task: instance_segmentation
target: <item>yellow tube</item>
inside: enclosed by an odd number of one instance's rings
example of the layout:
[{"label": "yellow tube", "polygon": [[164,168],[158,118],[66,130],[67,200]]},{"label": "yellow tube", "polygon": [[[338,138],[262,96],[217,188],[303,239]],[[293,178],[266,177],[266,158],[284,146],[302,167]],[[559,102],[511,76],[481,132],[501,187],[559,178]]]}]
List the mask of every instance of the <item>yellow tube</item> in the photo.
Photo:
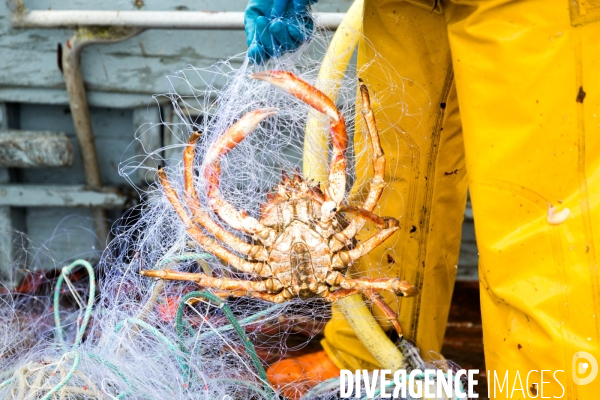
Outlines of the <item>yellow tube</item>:
[{"label": "yellow tube", "polygon": [[[335,101],[346,69],[358,42],[362,25],[363,0],[356,0],[349,9],[343,22],[334,35],[325,56],[315,85]],[[342,313],[360,341],[383,368],[394,371],[402,368],[403,358],[402,354],[381,328],[365,304],[362,295],[352,295],[339,300],[334,304]],[[322,161],[327,159],[329,136],[323,133],[328,131],[328,122],[310,114],[307,123],[304,145],[303,164],[303,170],[306,178],[319,182],[326,182],[328,177],[327,164]]]},{"label": "yellow tube", "polygon": [[[355,0],[333,37],[325,55],[317,77],[316,86],[326,94],[335,102],[339,91],[340,84],[358,42],[362,25],[363,0]],[[326,182],[328,177],[327,164],[322,161],[327,159],[329,137],[328,132],[328,121],[317,118],[315,114],[310,113],[308,118],[305,133],[304,143],[303,170],[304,176],[316,182]]]},{"label": "yellow tube", "polygon": [[379,364],[382,369],[387,369],[393,371],[399,370],[403,368],[403,357],[402,353],[388,337],[365,304],[363,296],[357,294],[340,299],[335,303],[339,310],[340,310],[360,341]]}]

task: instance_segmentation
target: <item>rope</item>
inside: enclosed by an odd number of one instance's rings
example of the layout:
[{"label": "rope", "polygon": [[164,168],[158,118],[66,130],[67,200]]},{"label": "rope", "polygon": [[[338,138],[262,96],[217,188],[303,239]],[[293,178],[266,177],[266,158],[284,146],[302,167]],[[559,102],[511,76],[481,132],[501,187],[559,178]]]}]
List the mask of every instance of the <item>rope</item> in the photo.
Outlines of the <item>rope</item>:
[{"label": "rope", "polygon": [[[273,312],[283,308],[283,304],[277,304],[255,314],[238,321],[240,326],[244,326],[249,324],[255,321],[264,316],[268,316]],[[198,338],[200,340],[206,339],[220,333],[234,329],[234,327],[232,324],[228,324],[200,335]]]},{"label": "rope", "polygon": [[66,350],[66,345],[63,337],[63,333],[61,324],[59,302],[61,286],[64,281],[72,271],[74,267],[81,265],[85,267],[88,273],[90,286],[87,305],[85,311],[82,323],[77,333],[72,349],[76,349],[80,344],[88,324],[92,312],[96,288],[95,276],[93,268],[90,263],[84,260],[76,260],[69,265],[62,268],[62,271],[57,280],[54,293],[54,318],[57,331],[57,337],[62,348]]},{"label": "rope", "polygon": [[127,318],[117,324],[114,330],[114,333],[118,333],[123,327],[126,323],[130,323],[135,324],[143,328],[152,334],[166,344],[173,353],[178,361],[184,375],[186,375],[187,370],[187,366],[182,360],[178,353],[176,345],[172,342],[156,328],[150,325],[144,321],[137,318]]},{"label": "rope", "polygon": [[231,383],[233,383],[237,385],[244,386],[254,391],[265,399],[272,397],[272,395],[270,395],[266,392],[255,386],[256,385],[252,382],[242,380],[232,379],[226,379],[222,378],[224,379],[219,379],[220,382]]},{"label": "rope", "polygon": [[64,378],[52,389],[40,400],[48,400],[57,392],[64,386],[67,384],[74,374],[78,366],[80,361],[80,357],[79,352],[73,351],[64,355],[65,359],[68,359],[68,355],[72,353],[74,360],[73,365],[70,370]]},{"label": "rope", "polygon": [[[88,353],[88,356],[93,360],[102,364],[106,366],[114,372],[127,384],[131,387],[134,392],[137,391],[137,387],[133,383],[129,383],[127,377],[121,372],[117,366],[113,364],[109,361],[97,355],[92,353]],[[127,392],[116,396],[117,399],[120,399],[131,394],[131,390]]]},{"label": "rope", "polygon": [[[76,350],[80,345],[90,319],[94,301],[96,287],[95,276],[92,265],[84,260],[76,260],[69,265],[63,268],[57,280],[54,292],[54,317],[57,333],[57,337],[62,348],[66,351],[58,361],[57,366],[64,360],[66,361],[73,357],[73,364],[69,372],[64,375],[57,385],[50,389],[46,395],[40,399],[45,400],[49,400],[52,396],[65,387],[75,373],[80,363],[80,354]],[[64,339],[60,316],[60,311],[59,302],[62,284],[65,280],[79,306],[83,309],[83,301],[75,289],[68,277],[74,268],[81,265],[85,267],[89,276],[89,296],[81,324],[78,330],[71,350],[67,352],[67,347]],[[23,386],[27,379],[24,375],[26,373],[25,368],[21,368],[13,374],[13,377],[0,383],[0,390],[15,381],[15,378],[19,378],[19,385]],[[41,382],[46,372],[42,368],[34,371],[38,373],[36,380]],[[19,393],[21,393],[23,388],[19,388]],[[28,367],[27,372],[32,371]],[[34,387],[39,386],[34,383]]]},{"label": "rope", "polygon": [[340,379],[336,377],[337,378],[332,378],[322,382],[318,384],[302,396],[300,400],[310,400],[315,398],[322,394],[326,394],[332,390],[340,387]]},{"label": "rope", "polygon": [[252,343],[245,333],[231,310],[223,300],[217,296],[207,291],[194,291],[189,293],[188,293],[181,298],[177,311],[176,318],[176,328],[180,341],[180,347],[183,347],[183,311],[188,301],[193,298],[203,298],[215,304],[218,308],[222,309],[225,315],[228,319],[231,325],[238,335],[242,342],[247,353],[250,357],[266,390],[271,391],[264,368],[256,352]]},{"label": "rope", "polygon": [[[68,360],[73,358],[73,365],[66,374],[61,373],[61,380],[43,396],[41,400],[49,400],[58,392],[64,393],[78,388],[66,386],[76,373],[81,360],[80,352],[76,350],[80,347],[92,313],[95,299],[96,287],[95,275],[91,264],[84,260],[77,260],[62,269],[55,286],[53,299],[54,311],[54,321],[56,325],[56,336],[60,345],[66,352],[59,360]],[[183,343],[184,328],[183,311],[188,301],[193,298],[203,298],[222,310],[230,323],[199,336],[200,341],[222,332],[234,330],[241,340],[265,388],[260,389],[253,382],[231,379],[218,379],[222,382],[234,383],[248,388],[264,398],[275,398],[272,390],[268,383],[265,371],[252,343],[241,326],[246,325],[268,316],[284,306],[277,304],[241,320],[237,321],[232,311],[222,299],[211,293],[203,291],[195,291],[185,295],[181,300],[177,309],[176,328],[180,343],[179,347],[170,340],[156,328],[139,318],[128,318],[118,323],[113,332],[118,333],[127,324],[133,324],[145,330],[167,345],[176,358],[182,371],[183,376],[189,376],[189,369],[180,353],[189,354]],[[83,315],[77,319],[82,321],[77,330],[76,336],[70,351],[65,340],[60,313],[60,296],[63,283],[67,285],[80,308],[85,307]],[[83,300],[74,287],[69,277],[74,268],[80,266],[86,267],[89,278],[89,291],[87,305]],[[120,399],[133,394],[140,396],[137,388],[117,366],[96,354],[88,353],[91,359],[104,365],[118,375],[131,388],[126,392],[112,398]],[[185,253],[181,255],[161,260],[157,265],[194,260],[203,260],[212,256],[205,253]],[[8,379],[0,383],[0,390],[15,382],[16,377],[20,383],[26,383],[27,379],[24,374],[22,367]],[[38,371],[38,379],[43,379],[46,373],[42,370]],[[155,289],[156,294],[163,290],[159,284]],[[140,313],[141,317],[147,313]]]}]

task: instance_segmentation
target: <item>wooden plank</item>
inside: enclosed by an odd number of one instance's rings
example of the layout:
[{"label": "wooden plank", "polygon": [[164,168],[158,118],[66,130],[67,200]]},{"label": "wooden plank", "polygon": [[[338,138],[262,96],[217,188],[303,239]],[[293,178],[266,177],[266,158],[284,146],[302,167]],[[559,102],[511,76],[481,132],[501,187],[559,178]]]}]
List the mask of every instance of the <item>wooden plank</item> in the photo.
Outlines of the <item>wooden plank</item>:
[{"label": "wooden plank", "polygon": [[[11,103],[21,103],[68,106],[69,103],[66,89],[62,88],[58,89],[50,88],[26,87],[0,87],[0,102]],[[141,107],[149,105],[154,105],[158,101],[166,103],[171,102],[167,97],[154,99],[148,94],[115,93],[98,91],[87,92],[88,103],[90,107],[103,107],[119,109],[125,109]]]},{"label": "wooden plank", "polygon": [[0,206],[39,207],[86,207],[119,208],[124,206],[126,198],[115,189],[106,188],[95,190],[90,189],[82,185],[30,185],[6,184],[0,186]]},{"label": "wooden plank", "polygon": [[[218,61],[246,51],[246,39],[243,31],[149,30],[136,37],[120,43],[105,45],[101,44],[89,46],[82,54],[82,68],[87,91],[90,98],[96,92],[110,92],[118,94],[143,94],[147,95],[168,91],[168,85],[165,77],[189,65],[204,69]],[[9,13],[4,2],[0,2],[0,45],[2,49],[3,67],[0,71],[0,86],[4,89],[16,90],[24,88],[64,89],[64,80],[58,68],[56,51],[58,42],[64,44],[73,32],[68,29],[45,30],[39,29],[11,29]],[[218,1],[214,0],[196,1],[160,2],[145,0],[141,10],[182,10],[243,11],[248,0]],[[90,1],[76,0],[40,0],[26,2],[30,9],[46,10],[90,8]],[[319,2],[314,9],[320,12],[345,12],[353,0],[332,0]],[[108,0],[94,3],[94,8],[103,9],[137,10],[132,1]],[[36,102],[35,92],[29,92],[28,102]],[[240,65],[241,58],[233,64]]]},{"label": "wooden plank", "polygon": [[63,167],[72,165],[73,161],[73,148],[65,133],[60,133],[45,131],[4,130],[6,131],[0,131],[0,167],[11,168]]},{"label": "wooden plank", "polygon": [[[12,241],[13,237],[12,232],[12,228],[11,207],[0,207],[0,281],[4,282],[4,284],[12,286],[14,283],[14,278],[11,267],[13,256],[13,250]],[[8,129],[8,116],[6,104],[0,102],[0,129]],[[0,184],[9,182],[9,174],[7,168],[0,168]]]},{"label": "wooden plank", "polygon": [[[132,111],[124,109],[119,110],[106,108],[92,108],[90,111],[103,182],[107,186],[120,186],[127,185],[127,180],[132,179],[136,185],[138,181],[134,173],[131,177],[124,178],[121,174],[128,173],[129,169],[125,167],[135,155],[135,150],[132,144],[132,137],[134,130],[132,122]],[[19,104],[21,130],[43,130],[49,127],[56,131],[65,132],[73,145],[74,153],[73,166],[63,168],[23,169],[19,172],[21,183],[34,184],[40,183],[65,184],[85,184],[85,177],[79,147],[76,140],[72,118],[68,107],[41,105]],[[121,168],[125,168],[124,172]]]},{"label": "wooden plank", "polygon": [[133,123],[135,131],[135,143],[136,157],[139,166],[136,172],[139,181],[143,184],[150,184],[154,182],[156,176],[156,171],[158,166],[155,160],[159,157],[156,153],[163,147],[162,134],[161,117],[159,111],[159,107],[155,105],[149,105],[151,106],[133,109]]},{"label": "wooden plank", "polygon": [[36,207],[27,209],[26,222],[28,228],[27,239],[29,243],[29,254],[35,254],[33,266],[37,269],[46,269],[59,268],[68,264],[75,259],[82,258],[91,261],[98,260],[101,254],[98,239],[95,233],[93,216],[90,208],[53,208]]}]

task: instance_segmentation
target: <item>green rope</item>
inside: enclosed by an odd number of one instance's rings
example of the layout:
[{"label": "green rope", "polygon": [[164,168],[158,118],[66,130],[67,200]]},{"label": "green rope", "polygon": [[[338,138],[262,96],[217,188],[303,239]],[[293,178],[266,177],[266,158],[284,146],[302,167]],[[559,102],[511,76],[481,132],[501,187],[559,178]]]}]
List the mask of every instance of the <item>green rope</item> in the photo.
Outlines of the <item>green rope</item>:
[{"label": "green rope", "polygon": [[114,330],[115,333],[118,333],[123,327],[127,323],[131,323],[136,324],[151,333],[157,338],[159,339],[169,347],[175,356],[185,376],[188,368],[181,358],[178,353],[177,346],[172,342],[156,328],[150,325],[144,321],[136,318],[128,318],[118,323]]},{"label": "green rope", "polygon": [[[270,315],[273,312],[283,307],[283,304],[276,304],[270,307],[255,314],[238,321],[240,326],[244,326],[264,316]],[[203,334],[198,337],[199,340],[203,340],[213,336],[219,333],[234,329],[234,325],[230,324],[229,325],[225,325],[214,330],[209,331]]]},{"label": "green rope", "polygon": [[[126,375],[121,372],[117,366],[113,364],[109,361],[93,353],[88,353],[88,355],[91,359],[104,365],[110,369],[120,377],[127,385],[131,387],[133,392],[137,391],[137,387],[133,383],[129,383]],[[116,396],[117,399],[120,399],[131,394],[131,390],[127,392]]]},{"label": "green rope", "polygon": [[300,400],[310,400],[317,397],[322,394],[326,393],[333,389],[340,387],[340,378],[332,378],[324,381],[320,383],[315,386],[301,397]]},{"label": "green rope", "polygon": [[230,383],[231,383],[235,384],[239,386],[244,386],[251,389],[261,396],[265,399],[273,398],[271,397],[273,396],[259,388],[252,382],[242,380],[221,378],[223,379],[218,379],[219,382]]},{"label": "green rope", "polygon": [[14,378],[10,378],[4,381],[5,382],[0,383],[0,389],[4,388],[5,387],[11,383],[13,382]]},{"label": "green rope", "polygon": [[54,318],[57,331],[57,336],[59,340],[61,347],[66,350],[66,345],[64,340],[60,317],[59,301],[60,295],[60,290],[65,277],[72,272],[73,268],[81,265],[85,267],[88,273],[89,277],[90,286],[88,298],[88,303],[85,310],[83,321],[77,334],[72,349],[76,349],[80,344],[87,327],[92,312],[95,295],[96,285],[94,270],[90,263],[84,260],[76,260],[69,265],[62,268],[62,271],[57,280],[54,293]]},{"label": "green rope", "polygon": [[16,369],[16,368],[14,365],[13,367],[0,373],[0,379],[6,379],[10,376],[13,375]]},{"label": "green rope", "polygon": [[124,382],[128,383],[127,378],[119,369],[118,367],[109,361],[102,357],[96,354],[92,353],[88,353],[88,356],[93,360],[102,364],[106,366],[114,372],[120,377],[122,378]]},{"label": "green rope", "polygon": [[[72,356],[73,358],[73,364],[70,370],[63,379],[40,400],[48,400],[66,385],[73,376],[79,365],[80,361],[80,355],[78,351],[75,351],[80,345],[90,319],[94,301],[96,287],[95,276],[92,265],[84,260],[76,260],[69,265],[63,268],[56,282],[54,294],[54,318],[56,326],[58,339],[62,348],[67,352],[67,347],[64,339],[60,316],[60,309],[59,305],[61,287],[63,282],[76,266],[84,266],[88,273],[90,286],[87,307],[86,305],[83,320],[75,338],[71,351],[64,354],[61,358],[67,360]],[[13,377],[0,383],[0,390],[13,382],[15,378]]]},{"label": "green rope", "polygon": [[93,268],[90,263],[84,260],[77,260],[63,268],[57,280],[54,293],[54,318],[57,331],[57,336],[59,340],[61,347],[66,350],[66,345],[64,340],[60,316],[59,300],[61,287],[64,280],[72,271],[77,266],[81,265],[85,267],[88,273],[90,286],[87,305],[85,311],[82,323],[76,335],[71,352],[64,355],[63,357],[68,357],[69,354],[73,355],[74,360],[72,368],[62,380],[41,399],[48,400],[57,392],[67,384],[74,374],[78,367],[80,360],[79,352],[73,350],[79,347],[86,330],[92,313],[96,287],[95,274]]},{"label": "green rope", "polygon": [[187,301],[193,298],[203,298],[210,301],[222,309],[225,315],[242,341],[247,353],[251,358],[254,365],[266,389],[270,391],[271,389],[268,382],[264,368],[258,357],[253,345],[236,319],[231,310],[223,300],[217,296],[207,291],[194,291],[189,293],[188,293],[181,298],[177,311],[176,318],[176,327],[178,335],[180,339],[180,346],[183,346],[183,311]]},{"label": "green rope", "polygon": [[64,378],[52,389],[43,397],[42,396],[41,400],[48,400],[56,393],[65,386],[74,374],[79,364],[80,360],[80,356],[77,351],[73,351],[65,354],[64,357],[68,357],[68,354],[72,354],[74,359],[73,366]]},{"label": "green rope", "polygon": [[[218,333],[230,330],[235,330],[245,347],[267,391],[262,390],[251,382],[228,379],[219,379],[223,382],[235,383],[249,388],[265,398],[273,397],[267,393],[272,390],[268,384],[266,373],[252,343],[247,336],[241,326],[255,321],[262,317],[270,314],[281,306],[279,304],[257,313],[238,322],[233,313],[223,300],[209,292],[197,291],[186,294],[181,300],[177,311],[176,326],[179,339],[181,352],[189,354],[183,343],[183,332],[185,323],[188,331],[192,328],[183,318],[183,311],[188,300],[195,297],[203,298],[211,302],[223,310],[230,323],[213,331],[200,335],[199,339],[205,339]],[[80,354],[75,350],[80,346],[92,313],[96,287],[95,275],[91,264],[84,260],[77,260],[63,268],[55,286],[54,297],[54,316],[57,332],[57,337],[62,348],[67,350],[60,318],[60,293],[63,282],[76,266],[84,266],[88,272],[90,285],[89,295],[82,323],[76,335],[72,350],[63,356],[67,358],[72,355],[74,360],[73,365],[65,377],[41,399],[48,400],[65,386],[73,376],[80,363]],[[189,375],[188,367],[181,357],[176,345],[157,329],[139,318],[127,318],[116,325],[114,332],[118,333],[126,323],[133,323],[145,329],[167,345],[175,356],[182,370],[184,376]],[[137,391],[136,386],[128,381],[127,376],[119,370],[117,366],[97,355],[89,353],[90,358],[105,365],[118,375],[132,390],[118,395],[117,399],[121,399]],[[208,253],[185,253],[181,255],[161,260],[157,265],[163,265],[173,262],[178,262],[211,258]],[[0,383],[0,390],[14,381],[14,377]]]}]

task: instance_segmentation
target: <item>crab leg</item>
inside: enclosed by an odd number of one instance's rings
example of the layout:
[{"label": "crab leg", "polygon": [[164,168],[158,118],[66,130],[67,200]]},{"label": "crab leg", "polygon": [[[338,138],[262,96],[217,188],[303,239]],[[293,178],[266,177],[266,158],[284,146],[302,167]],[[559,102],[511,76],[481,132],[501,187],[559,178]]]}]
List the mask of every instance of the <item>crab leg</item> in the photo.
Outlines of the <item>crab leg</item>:
[{"label": "crab leg", "polygon": [[242,290],[237,290],[233,291],[218,291],[213,293],[222,298],[233,297],[251,297],[274,303],[282,303],[291,299],[293,296],[289,291],[283,290],[282,292],[275,294],[259,292],[253,292]]},{"label": "crab leg", "polygon": [[196,282],[199,286],[212,288],[218,290],[217,295],[221,297],[233,296],[238,297],[244,297],[248,296],[276,303],[282,303],[294,297],[287,289],[280,290],[279,293],[269,293],[275,285],[272,278],[262,281],[250,281],[226,278],[215,278],[202,273],[189,273],[170,270],[164,270],[145,270],[140,272],[142,275],[166,280],[189,281]]},{"label": "crab leg", "polygon": [[[380,141],[379,133],[377,128],[374,114],[371,107],[369,94],[366,85],[359,79],[360,89],[363,107],[362,114],[370,138],[369,143],[372,154],[372,161],[374,172],[374,176],[371,180],[368,194],[361,208],[367,211],[372,212],[377,204],[386,185],[384,178],[386,159]],[[348,226],[331,241],[330,246],[333,251],[337,251],[349,243],[349,242],[363,227],[366,221],[364,217],[353,219]]]},{"label": "crab leg", "polygon": [[175,191],[169,182],[164,171],[161,167],[158,172],[160,181],[165,191],[166,196],[185,225],[188,234],[202,246],[204,250],[214,255],[238,270],[250,273],[255,273],[260,276],[267,277],[272,275],[271,268],[263,262],[251,262],[237,256],[225,248],[218,242],[203,233],[194,223],[185,210],[178,197]]},{"label": "crab leg", "polygon": [[332,269],[344,269],[348,264],[372,251],[375,248],[389,238],[393,233],[399,229],[399,225],[398,221],[392,218],[383,218],[386,223],[386,227],[382,229],[365,241],[353,249],[349,250],[341,251],[335,254],[332,259]]},{"label": "crab leg", "polygon": [[189,281],[195,282],[200,286],[213,288],[221,290],[232,291],[237,291],[241,290],[253,292],[267,292],[266,281],[250,281],[227,278],[215,278],[203,273],[191,273],[175,271],[173,270],[163,269],[161,270],[146,270],[140,271],[141,275],[166,280]]},{"label": "crab leg", "polygon": [[194,215],[194,222],[196,222],[218,239],[241,254],[247,255],[258,261],[266,261],[268,256],[266,250],[263,246],[248,244],[237,236],[231,233],[215,222],[205,210],[200,205],[193,181],[193,164],[195,156],[195,145],[200,137],[200,133],[196,132],[191,135],[183,154],[184,168],[184,178],[185,194],[184,199],[189,209]]},{"label": "crab leg", "polygon": [[291,299],[294,296],[290,292],[285,289],[282,292],[275,294],[256,292],[252,292],[245,294],[248,296],[260,299],[274,303],[282,303]]},{"label": "crab leg", "polygon": [[386,161],[384,153],[382,148],[374,114],[370,102],[370,98],[367,86],[359,78],[361,95],[363,105],[363,109],[361,113],[366,124],[370,139],[370,144],[372,155],[372,160],[374,175],[370,183],[370,188],[367,197],[364,202],[362,208],[368,211],[372,211],[379,201],[384,189],[387,185],[384,179]]},{"label": "crab leg", "polygon": [[388,220],[362,208],[351,206],[343,206],[336,210],[339,213],[350,213],[354,214],[358,216],[364,220],[368,220],[372,222],[377,226],[381,228],[386,228],[389,224],[388,221],[392,218],[388,218]]},{"label": "crab leg", "polygon": [[321,91],[289,72],[276,70],[258,72],[250,75],[251,78],[263,80],[268,82],[288,93],[296,97],[318,111],[328,116],[330,120],[330,124],[332,148],[332,153],[329,170],[329,186],[326,192],[326,200],[332,201],[339,206],[343,201],[345,194],[347,160],[345,155],[348,139],[344,118],[331,99]]},{"label": "crab leg", "polygon": [[239,211],[230,203],[221,197],[219,189],[220,181],[220,157],[226,154],[238,144],[254,130],[262,120],[276,113],[277,109],[273,108],[257,109],[246,114],[237,122],[229,128],[225,134],[220,137],[210,148],[206,157],[206,166],[204,171],[204,175],[208,183],[208,188],[207,192],[210,205],[220,218],[233,228],[251,235],[257,234],[266,246],[272,245],[276,235],[274,230],[264,226],[256,219],[247,215],[244,211]]},{"label": "crab leg", "polygon": [[380,293],[375,290],[371,289],[364,289],[362,292],[367,298],[385,314],[386,318],[393,327],[399,336],[399,340],[403,340],[403,331],[396,314],[388,305],[383,298]]},{"label": "crab leg", "polygon": [[[336,293],[342,289],[347,289],[351,295],[353,290],[363,291],[368,290],[375,290],[379,291],[383,290],[391,292],[398,296],[409,297],[415,296],[418,292],[418,289],[407,281],[401,280],[398,278],[346,278],[341,272],[331,272],[327,278],[328,283],[333,286],[339,286],[341,289],[333,293]],[[343,295],[338,298],[347,296]]]},{"label": "crab leg", "polygon": [[337,289],[336,291],[332,292],[328,291],[322,294],[322,298],[332,303],[336,301],[351,295],[360,293],[359,292],[359,290],[355,289]]}]

